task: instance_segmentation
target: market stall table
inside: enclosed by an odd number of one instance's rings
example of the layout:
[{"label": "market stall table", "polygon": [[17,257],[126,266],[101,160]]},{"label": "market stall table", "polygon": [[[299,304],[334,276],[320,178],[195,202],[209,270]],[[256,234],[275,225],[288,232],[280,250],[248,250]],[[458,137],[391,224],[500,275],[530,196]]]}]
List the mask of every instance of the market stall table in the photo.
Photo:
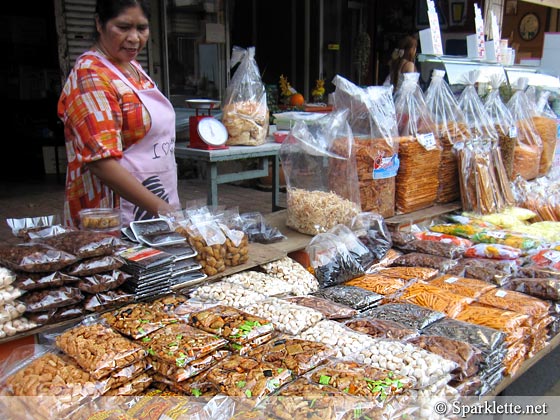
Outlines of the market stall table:
[{"label": "market stall table", "polygon": [[[261,145],[255,146],[230,146],[226,149],[209,150],[199,149],[189,147],[185,144],[177,144],[175,148],[175,154],[177,159],[186,159],[200,161],[206,164],[207,170],[206,176],[208,188],[207,204],[213,206],[218,206],[218,185],[228,183],[265,177],[269,175],[269,162],[272,162],[272,212],[281,208],[278,203],[279,197],[279,157],[278,155],[281,144],[273,142],[268,142]],[[247,160],[250,159],[258,159],[260,168],[243,170],[232,173],[219,173],[218,168],[220,163]]]}]

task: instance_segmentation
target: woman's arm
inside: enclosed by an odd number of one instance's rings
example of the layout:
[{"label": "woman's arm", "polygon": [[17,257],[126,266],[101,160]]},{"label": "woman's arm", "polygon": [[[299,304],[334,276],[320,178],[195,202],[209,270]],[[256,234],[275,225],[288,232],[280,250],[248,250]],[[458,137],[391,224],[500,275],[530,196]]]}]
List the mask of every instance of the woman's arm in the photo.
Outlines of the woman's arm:
[{"label": "woman's arm", "polygon": [[151,192],[145,187],[127,170],[123,167],[113,158],[107,158],[94,161],[87,164],[88,169],[105,184],[121,197],[145,210],[151,214],[156,215],[160,212],[172,211],[176,210],[168,203]]}]

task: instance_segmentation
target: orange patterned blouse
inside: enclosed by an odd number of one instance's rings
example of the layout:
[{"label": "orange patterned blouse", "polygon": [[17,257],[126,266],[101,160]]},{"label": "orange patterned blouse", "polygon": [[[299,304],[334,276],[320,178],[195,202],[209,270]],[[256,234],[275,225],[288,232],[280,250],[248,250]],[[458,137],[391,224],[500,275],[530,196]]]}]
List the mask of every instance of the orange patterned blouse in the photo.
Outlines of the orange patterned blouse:
[{"label": "orange patterned blouse", "polygon": [[[86,164],[100,159],[111,158],[120,159],[126,149],[143,138],[151,127],[151,117],[137,95],[114,72],[104,65],[98,57],[92,54],[85,53],[78,59],[65,84],[58,103],[58,115],[64,123],[65,138],[68,163],[66,182],[66,196],[64,208],[64,224],[78,227],[79,219],[79,211],[86,208],[109,207],[119,207],[119,198],[114,193],[89,171]],[[127,76],[137,89],[153,88],[154,84],[139,71],[142,80]],[[139,70],[140,64],[132,62]]]}]

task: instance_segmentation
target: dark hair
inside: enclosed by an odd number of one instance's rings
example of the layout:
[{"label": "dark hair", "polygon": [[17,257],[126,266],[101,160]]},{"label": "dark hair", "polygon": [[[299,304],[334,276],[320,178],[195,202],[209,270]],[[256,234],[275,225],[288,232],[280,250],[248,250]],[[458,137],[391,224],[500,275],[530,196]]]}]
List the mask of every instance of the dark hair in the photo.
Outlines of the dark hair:
[{"label": "dark hair", "polygon": [[[121,14],[126,9],[130,7],[139,6],[146,17],[149,21],[151,13],[149,0],[97,0],[96,4],[95,13],[96,17],[99,19],[99,23],[104,27],[107,22]],[[98,35],[96,32],[96,38]]]},{"label": "dark hair", "polygon": [[[409,61],[414,62],[415,58],[411,51],[417,47],[418,42],[415,37],[408,35],[401,39],[398,45],[398,47],[393,54],[390,64],[390,79],[392,84],[396,88],[398,81],[400,71],[404,61]],[[398,50],[403,50],[403,54],[404,55],[400,56]]]}]

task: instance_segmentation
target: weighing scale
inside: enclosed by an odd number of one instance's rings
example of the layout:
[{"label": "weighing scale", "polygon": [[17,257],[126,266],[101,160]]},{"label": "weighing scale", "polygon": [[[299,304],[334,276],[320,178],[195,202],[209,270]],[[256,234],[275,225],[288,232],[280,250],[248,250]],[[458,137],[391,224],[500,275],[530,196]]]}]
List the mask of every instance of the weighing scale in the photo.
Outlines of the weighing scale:
[{"label": "weighing scale", "polygon": [[[211,115],[211,110],[219,108],[220,101],[208,99],[190,99],[185,101],[187,107],[195,110],[195,115],[189,118],[190,147],[195,148],[208,150],[227,149],[226,143],[228,136],[227,130],[223,124]],[[206,114],[203,113],[206,109]]]}]

